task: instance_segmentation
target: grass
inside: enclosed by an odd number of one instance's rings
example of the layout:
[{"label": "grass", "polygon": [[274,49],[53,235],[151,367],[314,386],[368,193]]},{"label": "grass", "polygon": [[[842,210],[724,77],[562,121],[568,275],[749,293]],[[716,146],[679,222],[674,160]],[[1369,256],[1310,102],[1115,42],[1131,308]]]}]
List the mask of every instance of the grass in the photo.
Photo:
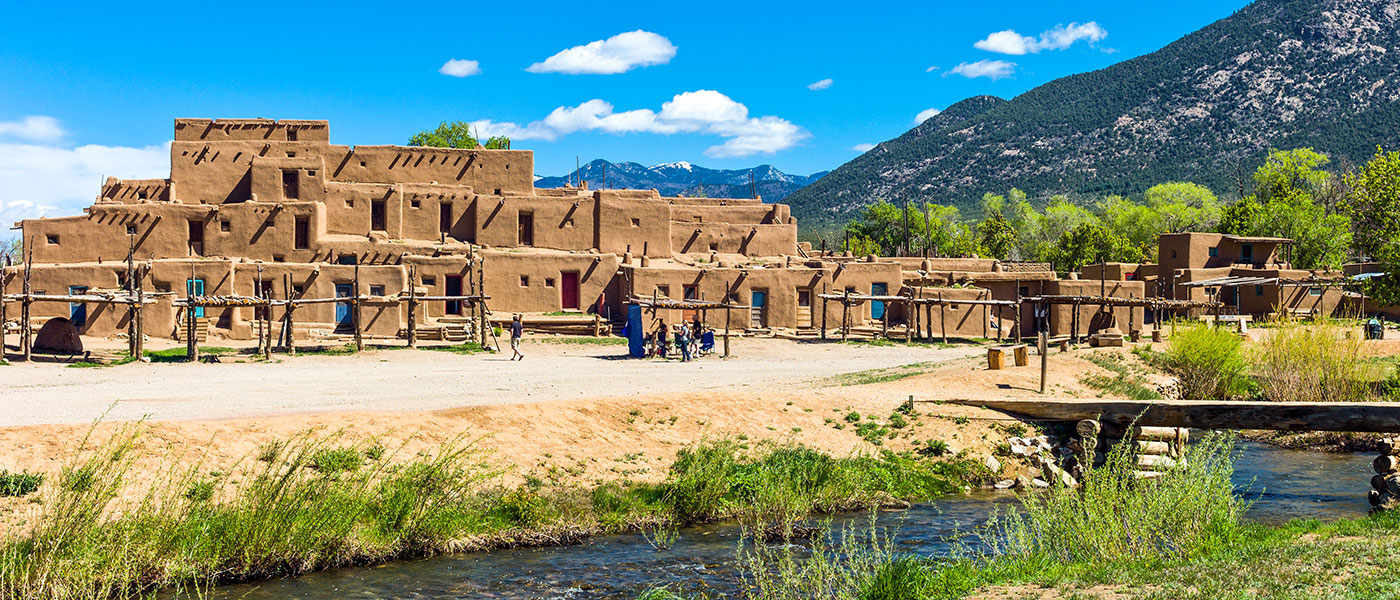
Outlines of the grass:
[{"label": "grass", "polygon": [[1182,397],[1186,399],[1235,399],[1255,396],[1257,387],[1248,376],[1249,365],[1242,350],[1239,335],[1201,323],[1197,323],[1178,328],[1176,333],[1169,339],[1167,350],[1162,358],[1166,369],[1177,377]]},{"label": "grass", "polygon": [[1118,397],[1124,397],[1134,400],[1154,400],[1161,399],[1161,395],[1153,388],[1147,386],[1146,369],[1129,363],[1122,354],[1114,352],[1094,352],[1083,356],[1089,361],[1113,373],[1112,377],[1101,375],[1088,375],[1080,381],[1090,387]]},{"label": "grass", "polygon": [[102,368],[123,365],[135,362],[136,358],[129,356],[125,356],[114,361],[108,362],[80,361],[68,364],[65,368]]},{"label": "grass", "polygon": [[[154,363],[186,362],[188,354],[186,348],[181,347],[162,350],[144,350],[144,356]],[[238,350],[233,348],[213,346],[202,347],[198,348],[201,356],[213,355],[220,356],[238,354]]]},{"label": "grass", "polygon": [[879,368],[841,374],[828,378],[828,382],[834,385],[847,386],[864,385],[894,381],[930,373],[943,363],[940,362],[922,362],[891,367]]},{"label": "grass", "polygon": [[1319,319],[1304,323],[1290,319],[1281,322],[1257,343],[1251,356],[1254,374],[1264,398],[1280,401],[1359,401],[1369,400],[1370,388],[1366,381],[1371,370],[1362,354],[1362,342],[1356,337],[1346,338],[1345,331],[1355,331],[1355,327],[1346,326],[1335,320]]},{"label": "grass", "polygon": [[547,337],[529,340],[535,342],[549,344],[576,345],[624,345],[628,343],[628,338],[609,336],[595,337],[587,336],[570,336],[566,337]]},{"label": "grass", "polygon": [[44,480],[44,474],[31,474],[27,472],[13,473],[6,470],[0,470],[0,497],[21,497],[38,490]]},{"label": "grass", "polygon": [[227,472],[208,472],[177,457],[140,486],[128,482],[135,461],[161,459],[141,455],[143,425],[137,423],[99,444],[84,439],[52,485],[42,487],[41,515],[0,539],[0,597],[47,599],[126,598],[168,588],[203,590],[214,583],[288,576],[313,570],[504,545],[566,542],[592,533],[684,524],[733,517],[784,528],[815,512],[890,506],[962,490],[969,481],[986,478],[985,468],[965,461],[936,461],[895,453],[837,458],[802,446],[767,443],[751,449],[735,441],[719,440],[681,451],[663,483],[606,483],[592,489],[528,476],[522,485],[507,485],[482,454],[460,439],[410,457],[376,444],[346,444],[339,435],[302,434],[291,439],[268,441]]},{"label": "grass", "polygon": [[431,351],[446,352],[461,355],[472,355],[491,351],[478,344],[469,342],[461,344],[446,346],[428,346],[422,348]]}]

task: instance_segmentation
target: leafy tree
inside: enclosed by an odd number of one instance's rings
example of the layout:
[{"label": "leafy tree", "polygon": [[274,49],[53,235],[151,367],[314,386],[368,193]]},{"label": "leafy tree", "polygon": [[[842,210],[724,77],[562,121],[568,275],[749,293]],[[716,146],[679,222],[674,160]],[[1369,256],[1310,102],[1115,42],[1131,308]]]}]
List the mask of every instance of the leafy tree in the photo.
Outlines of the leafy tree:
[{"label": "leafy tree", "polygon": [[978,243],[983,253],[990,257],[1005,260],[1009,258],[1016,242],[1016,232],[999,211],[987,217],[977,226],[978,236]]},{"label": "leafy tree", "polygon": [[844,244],[843,251],[849,252],[854,256],[858,257],[872,255],[880,256],[883,251],[879,244],[871,238],[860,235],[853,235],[846,240]]},{"label": "leafy tree", "polygon": [[1111,261],[1138,262],[1142,260],[1141,254],[1122,237],[1101,223],[1092,221],[1086,221],[1063,233],[1060,237],[1051,255],[1053,264],[1060,271],[1076,271],[1085,265]]},{"label": "leafy tree", "polygon": [[408,142],[410,146],[440,147],[474,149],[480,147],[478,140],[471,132],[470,124],[460,121],[442,122],[435,130],[423,131],[413,135]]},{"label": "leafy tree", "polygon": [[488,139],[484,145],[485,149],[510,149],[511,139],[505,136],[493,136]]},{"label": "leafy tree", "polygon": [[1236,235],[1283,237],[1293,239],[1293,266],[1306,269],[1339,267],[1345,260],[1352,238],[1349,218],[1344,214],[1329,211],[1317,199],[1319,195],[1328,193],[1334,182],[1331,174],[1318,168],[1328,163],[1328,157],[1308,148],[1287,151],[1271,151],[1264,164],[1257,169],[1253,176],[1257,194],[1242,199],[1223,212],[1219,232]]},{"label": "leafy tree", "polygon": [[1358,234],[1352,240],[1357,253],[1379,263],[1388,275],[1368,282],[1368,294],[1387,304],[1400,304],[1400,249],[1400,152],[1385,152],[1379,148],[1374,157],[1359,169],[1344,176],[1348,192],[1342,201],[1342,210],[1350,217],[1353,229]]},{"label": "leafy tree", "polygon": [[1265,218],[1264,208],[1254,196],[1248,196],[1232,204],[1223,211],[1218,231],[1225,234],[1243,236],[1249,236],[1258,235],[1263,226],[1263,222]]},{"label": "leafy tree", "polygon": [[868,206],[857,219],[850,222],[846,228],[847,238],[851,240],[861,239],[873,244],[877,251],[856,253],[857,255],[874,254],[882,256],[892,256],[902,244],[904,237],[903,215],[901,210],[888,202],[881,200]]},{"label": "leafy tree", "polygon": [[1314,197],[1323,193],[1332,176],[1319,168],[1329,163],[1329,157],[1310,148],[1302,148],[1287,151],[1271,150],[1265,162],[1254,173],[1255,194],[1264,204],[1276,197],[1284,197],[1293,195],[1297,192],[1302,192]]},{"label": "leafy tree", "polygon": [[0,239],[0,266],[3,266],[3,261],[5,256],[9,256],[12,263],[17,264],[21,263],[23,259],[23,254],[22,249],[23,245],[21,237],[16,236],[5,239]]}]

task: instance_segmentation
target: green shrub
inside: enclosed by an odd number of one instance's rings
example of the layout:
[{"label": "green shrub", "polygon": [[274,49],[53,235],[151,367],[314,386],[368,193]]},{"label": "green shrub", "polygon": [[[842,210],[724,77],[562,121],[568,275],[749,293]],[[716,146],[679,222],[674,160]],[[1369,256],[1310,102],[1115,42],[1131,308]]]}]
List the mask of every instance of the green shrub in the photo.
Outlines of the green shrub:
[{"label": "green shrub", "polygon": [[948,444],[942,440],[930,440],[919,452],[923,454],[939,457],[947,455],[950,451]]},{"label": "green shrub", "polygon": [[195,482],[189,486],[183,495],[184,498],[194,502],[206,502],[212,499],[215,487],[213,482],[205,480]]},{"label": "green shrub", "polygon": [[861,421],[861,417],[860,412],[852,411],[844,417],[847,422],[851,423],[855,423]]},{"label": "green shrub", "polygon": [[1280,401],[1361,401],[1367,399],[1369,388],[1366,382],[1368,367],[1363,357],[1361,341],[1355,337],[1348,339],[1343,326],[1335,321],[1324,319],[1307,323],[1286,321],[1267,331],[1251,355],[1255,375],[1264,399]]},{"label": "green shrub", "polygon": [[31,474],[27,472],[11,473],[6,470],[0,470],[0,497],[20,497],[36,491],[42,484],[44,478],[44,474]]},{"label": "green shrub", "polygon": [[922,559],[907,555],[900,555],[876,567],[874,571],[862,581],[857,598],[861,600],[922,600],[929,596],[935,582],[933,569]]},{"label": "green shrub", "polygon": [[317,471],[327,474],[333,474],[343,472],[353,472],[358,470],[362,463],[361,454],[354,448],[327,448],[316,451],[312,456],[310,466]]},{"label": "green shrub", "polygon": [[1248,364],[1241,349],[1241,341],[1236,334],[1203,324],[1195,324],[1178,329],[1169,341],[1165,361],[1169,371],[1178,378],[1182,397],[1186,399],[1233,399],[1252,396],[1254,392],[1254,385],[1246,375]]}]

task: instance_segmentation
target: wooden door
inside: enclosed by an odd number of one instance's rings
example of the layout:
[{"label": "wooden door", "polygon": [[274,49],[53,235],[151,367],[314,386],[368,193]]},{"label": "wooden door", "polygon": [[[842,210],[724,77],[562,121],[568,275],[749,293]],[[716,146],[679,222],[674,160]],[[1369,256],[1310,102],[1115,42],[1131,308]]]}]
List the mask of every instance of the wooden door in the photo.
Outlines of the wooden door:
[{"label": "wooden door", "polygon": [[766,290],[755,290],[751,292],[750,313],[750,327],[754,329],[763,329],[767,327],[766,314],[766,300],[767,294]]},{"label": "wooden door", "polygon": [[[445,278],[445,295],[450,296],[458,296],[462,295],[462,289],[463,279],[461,275],[447,275]],[[459,300],[449,300],[445,302],[444,313],[447,315],[461,315],[463,311],[463,303]]]},{"label": "wooden door", "polygon": [[518,216],[518,242],[520,246],[533,246],[533,214],[528,212],[520,212]]},{"label": "wooden door", "polygon": [[563,272],[560,279],[561,283],[560,291],[561,295],[561,307],[565,310],[580,308],[579,272]]},{"label": "wooden door", "polygon": [[[203,296],[205,292],[205,282],[201,279],[187,279],[187,297],[199,296]],[[194,307],[194,316],[197,318],[203,318],[205,315],[205,307]]]},{"label": "wooden door", "polygon": [[[885,302],[876,300],[870,302],[871,312],[871,318],[874,320],[879,320],[883,318],[885,313],[886,307]],[[872,283],[871,295],[876,296],[888,295],[888,285],[884,283]]]},{"label": "wooden door", "polygon": [[[336,310],[336,323],[338,327],[353,327],[353,313],[350,302],[338,302],[335,304]],[[337,298],[350,298],[353,294],[353,284],[345,283],[339,283],[335,285],[335,294]]]},{"label": "wooden door", "polygon": [[797,292],[797,308],[796,312],[797,322],[796,324],[798,328],[809,328],[813,326],[812,311],[812,291],[809,289],[799,289]]},{"label": "wooden door", "polygon": [[[683,285],[683,299],[689,301],[699,300],[698,286],[694,285]],[[696,319],[698,315],[698,311],[694,310],[682,310],[682,319],[688,323]]]},{"label": "wooden door", "polygon": [[[87,317],[87,308],[85,303],[78,302],[76,303],[70,303],[70,321],[74,327],[80,328],[85,325]],[[89,289],[85,286],[69,286],[69,295],[80,295],[85,294]]]}]

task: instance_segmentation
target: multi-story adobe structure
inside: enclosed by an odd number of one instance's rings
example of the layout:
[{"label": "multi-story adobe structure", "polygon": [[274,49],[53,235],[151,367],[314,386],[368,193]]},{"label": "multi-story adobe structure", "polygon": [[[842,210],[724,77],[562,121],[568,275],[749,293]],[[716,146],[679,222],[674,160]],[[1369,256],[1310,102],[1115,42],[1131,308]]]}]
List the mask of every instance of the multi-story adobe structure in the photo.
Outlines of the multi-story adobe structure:
[{"label": "multi-story adobe structure", "polygon": [[[106,180],[94,204],[78,216],[26,220],[18,224],[30,262],[2,273],[11,294],[28,268],[34,293],[75,294],[124,290],[128,255],[147,266],[141,286],[160,300],[142,311],[147,335],[179,338],[183,314],[173,301],[184,296],[369,297],[360,305],[360,327],[367,336],[404,336],[407,314],[400,297],[411,289],[428,297],[466,294],[475,273],[495,313],[595,312],[619,318],[628,297],[658,295],[678,299],[731,300],[753,308],[729,314],[732,329],[809,329],[823,322],[817,294],[846,291],[880,294],[912,294],[1007,298],[1065,291],[1091,282],[1058,281],[1048,268],[1017,273],[995,261],[972,259],[884,259],[823,256],[797,240],[797,225],[787,206],[748,199],[662,197],[657,191],[534,187],[533,153],[521,150],[333,145],[326,120],[176,119],[169,179]],[[34,320],[65,317],[86,335],[111,335],[127,330],[128,311],[113,304],[34,303]],[[242,339],[254,337],[255,307],[199,308],[194,315],[211,334]],[[333,332],[352,329],[355,312],[344,302],[297,308],[297,327]],[[421,331],[463,315],[461,301],[425,302],[415,316]],[[955,313],[952,335],[979,336],[990,330],[984,314]],[[873,302],[853,317],[856,326],[886,319],[899,324],[907,317]],[[1141,284],[1122,283],[1114,294],[1142,296]],[[1006,314],[993,327],[1007,333],[1015,315]],[[827,307],[827,322],[840,323],[841,307]],[[714,326],[724,326],[720,310],[704,315]],[[1021,321],[1026,334],[1034,329],[1029,313]],[[657,316],[678,320],[684,315],[662,310]]]}]

